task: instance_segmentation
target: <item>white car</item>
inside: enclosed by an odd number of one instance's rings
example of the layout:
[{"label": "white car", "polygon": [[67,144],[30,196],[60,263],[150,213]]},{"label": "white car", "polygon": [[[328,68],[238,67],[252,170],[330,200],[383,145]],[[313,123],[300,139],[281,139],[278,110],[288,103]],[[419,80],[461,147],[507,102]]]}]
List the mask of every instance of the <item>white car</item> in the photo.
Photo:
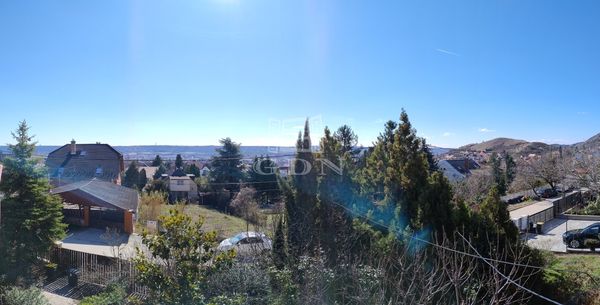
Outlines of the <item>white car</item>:
[{"label": "white car", "polygon": [[266,253],[270,251],[272,247],[272,242],[265,234],[258,232],[254,232],[250,231],[248,232],[242,232],[238,234],[233,237],[226,239],[221,242],[217,248],[218,251],[227,251],[233,249],[238,256],[249,256]]}]

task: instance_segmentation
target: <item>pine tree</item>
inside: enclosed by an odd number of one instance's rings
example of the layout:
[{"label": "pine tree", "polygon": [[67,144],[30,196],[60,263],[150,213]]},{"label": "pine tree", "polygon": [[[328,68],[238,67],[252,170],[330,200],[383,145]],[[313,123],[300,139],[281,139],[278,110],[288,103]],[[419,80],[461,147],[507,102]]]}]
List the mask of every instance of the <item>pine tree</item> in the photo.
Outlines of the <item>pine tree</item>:
[{"label": "pine tree", "polygon": [[138,185],[140,181],[140,174],[137,166],[137,162],[133,161],[129,166],[124,175],[124,177],[122,183],[123,186],[131,188],[135,188],[139,186]]},{"label": "pine tree", "polygon": [[337,131],[335,132],[334,137],[341,145],[341,150],[342,154],[345,153],[351,153],[358,142],[358,137],[351,128],[347,125],[342,125],[344,126],[339,127]]},{"label": "pine tree", "polygon": [[17,143],[9,146],[14,156],[4,160],[4,169],[3,176],[0,186],[0,192],[4,193],[5,197],[2,201],[0,236],[0,274],[6,274],[9,281],[14,281],[17,276],[27,277],[33,264],[39,263],[38,258],[45,255],[51,248],[56,240],[63,238],[65,234],[66,225],[62,223],[62,200],[58,196],[49,194],[51,187],[44,172],[37,166],[37,162],[32,157],[36,143],[32,141],[33,136],[29,136],[29,128],[26,122],[22,121],[16,131],[12,134]]},{"label": "pine tree", "polygon": [[274,265],[280,270],[285,267],[287,261],[287,257],[284,232],[282,219],[280,218],[277,225],[273,242],[272,251]]},{"label": "pine tree", "polygon": [[151,166],[155,167],[159,167],[159,166],[163,165],[163,161],[161,157],[159,156],[161,155],[156,155],[156,156],[151,165]]},{"label": "pine tree", "polygon": [[176,169],[183,169],[184,163],[181,155],[179,154],[177,154],[175,162],[175,165]]}]

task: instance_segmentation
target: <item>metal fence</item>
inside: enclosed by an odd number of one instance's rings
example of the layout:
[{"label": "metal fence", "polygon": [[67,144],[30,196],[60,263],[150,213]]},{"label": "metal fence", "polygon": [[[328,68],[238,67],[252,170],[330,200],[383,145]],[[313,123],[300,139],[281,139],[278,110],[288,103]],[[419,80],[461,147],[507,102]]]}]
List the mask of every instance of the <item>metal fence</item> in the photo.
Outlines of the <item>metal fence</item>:
[{"label": "metal fence", "polygon": [[106,286],[111,283],[118,281],[124,284],[129,293],[140,295],[147,295],[148,291],[147,287],[137,283],[136,278],[138,274],[132,261],[76,251],[67,249],[55,248],[50,255],[50,261],[57,264],[61,270],[67,270],[75,267],[79,272],[79,280],[83,282],[102,286]]}]

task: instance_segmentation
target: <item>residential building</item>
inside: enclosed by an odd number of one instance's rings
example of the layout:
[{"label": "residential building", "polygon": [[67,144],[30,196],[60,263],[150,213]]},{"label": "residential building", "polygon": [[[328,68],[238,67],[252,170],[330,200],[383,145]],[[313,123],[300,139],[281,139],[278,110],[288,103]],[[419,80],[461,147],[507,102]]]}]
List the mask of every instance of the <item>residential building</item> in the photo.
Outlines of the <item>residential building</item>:
[{"label": "residential building", "polygon": [[480,168],[479,164],[473,160],[468,158],[463,159],[443,160],[438,160],[438,167],[450,181],[455,182],[464,180],[468,176],[470,175],[472,170],[475,170]]},{"label": "residential building", "polygon": [[177,168],[168,178],[169,192],[169,200],[172,202],[180,201],[191,202],[197,202],[199,197],[198,192],[197,186],[195,180],[195,176],[191,174],[185,174],[182,168]]},{"label": "residential building", "polygon": [[123,155],[108,144],[77,144],[73,139],[70,144],[67,144],[49,153],[46,162],[49,177],[52,184],[57,186],[80,181],[89,180],[93,178],[111,182],[120,185],[122,174],[124,170],[124,164]]}]

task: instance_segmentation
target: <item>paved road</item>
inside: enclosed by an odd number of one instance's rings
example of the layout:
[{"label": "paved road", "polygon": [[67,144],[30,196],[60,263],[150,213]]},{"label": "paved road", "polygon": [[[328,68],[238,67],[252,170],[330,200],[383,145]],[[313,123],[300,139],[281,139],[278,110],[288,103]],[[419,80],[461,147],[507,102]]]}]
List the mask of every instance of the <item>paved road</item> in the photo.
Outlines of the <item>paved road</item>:
[{"label": "paved road", "polygon": [[[533,247],[549,251],[567,253],[567,248],[562,242],[562,234],[568,230],[579,229],[585,228],[591,224],[598,222],[596,221],[570,220],[556,218],[545,223],[544,226],[543,234],[529,234],[525,237],[529,245]],[[588,250],[577,250],[580,251],[590,251]]]}]

